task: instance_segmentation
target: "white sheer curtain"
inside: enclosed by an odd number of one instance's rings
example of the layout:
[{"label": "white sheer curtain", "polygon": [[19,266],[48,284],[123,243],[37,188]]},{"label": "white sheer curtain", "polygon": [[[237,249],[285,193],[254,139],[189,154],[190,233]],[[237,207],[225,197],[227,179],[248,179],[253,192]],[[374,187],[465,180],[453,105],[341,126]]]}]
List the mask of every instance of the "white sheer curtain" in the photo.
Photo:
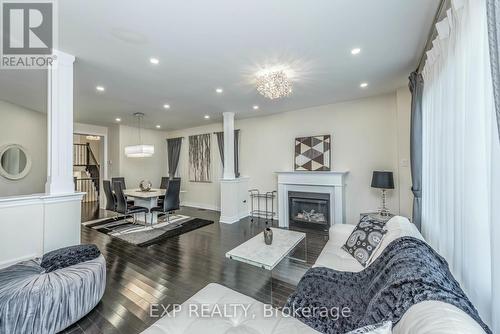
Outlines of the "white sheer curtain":
[{"label": "white sheer curtain", "polygon": [[489,54],[486,8],[486,0],[461,0],[453,2],[446,19],[436,24],[439,35],[434,42],[424,69],[423,119],[422,232],[427,241],[449,262],[452,271],[486,323],[490,324],[492,331],[500,333],[499,325],[494,323],[500,314],[498,306],[500,277],[498,275],[500,263],[499,253],[500,195],[500,145],[496,124]]}]

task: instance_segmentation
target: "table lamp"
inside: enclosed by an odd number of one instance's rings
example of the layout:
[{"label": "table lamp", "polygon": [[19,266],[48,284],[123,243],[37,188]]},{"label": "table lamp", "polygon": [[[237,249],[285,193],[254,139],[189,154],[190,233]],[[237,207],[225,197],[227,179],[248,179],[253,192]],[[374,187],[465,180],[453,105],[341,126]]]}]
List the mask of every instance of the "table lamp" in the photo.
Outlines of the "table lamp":
[{"label": "table lamp", "polygon": [[372,179],[371,187],[381,189],[382,195],[382,204],[379,210],[379,214],[382,216],[386,216],[390,215],[389,211],[386,206],[386,191],[389,189],[394,189],[394,181],[392,172],[382,171],[374,171]]}]

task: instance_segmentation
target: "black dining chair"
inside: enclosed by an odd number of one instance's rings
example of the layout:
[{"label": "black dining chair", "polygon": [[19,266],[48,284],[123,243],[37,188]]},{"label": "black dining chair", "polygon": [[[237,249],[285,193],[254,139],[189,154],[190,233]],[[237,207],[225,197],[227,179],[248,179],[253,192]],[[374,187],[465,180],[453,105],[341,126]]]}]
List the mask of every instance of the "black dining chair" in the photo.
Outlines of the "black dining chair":
[{"label": "black dining chair", "polygon": [[[127,189],[125,182],[125,178],[123,177],[114,177],[111,179],[113,187],[113,191],[115,191],[114,186],[115,182],[118,182],[122,184],[122,190]],[[134,205],[134,201],[132,200],[127,200],[127,202],[128,206],[132,206]]]},{"label": "black dining chair", "polygon": [[[169,177],[163,177],[161,178],[160,189],[168,189]],[[163,204],[163,200],[164,202],[165,195],[162,195],[158,197],[158,201],[157,205],[161,207]]]},{"label": "black dining chair", "polygon": [[163,177],[161,178],[160,189],[167,189],[168,187],[169,181],[169,177]]},{"label": "black dining chair", "polygon": [[134,214],[140,213],[144,213],[144,221],[146,226],[147,220],[147,214],[149,211],[147,208],[138,206],[131,206],[127,205],[126,197],[123,191],[123,184],[120,182],[115,182],[113,185],[115,190],[116,202],[116,211],[122,214],[127,215],[133,215],[133,223],[137,222]]},{"label": "black dining chair", "polygon": [[106,204],[105,209],[109,211],[116,211],[116,198],[112,190],[111,183],[109,180],[103,180],[103,189],[105,194],[106,200]]},{"label": "black dining chair", "polygon": [[169,180],[169,182],[164,201],[162,206],[156,207],[151,209],[151,213],[156,212],[165,213],[167,216],[167,222],[169,222],[169,215],[172,211],[179,210],[180,206],[180,196],[181,178],[176,178]]},{"label": "black dining chair", "polygon": [[123,189],[127,189],[125,182],[125,178],[123,177],[112,177],[111,182],[112,180],[113,186],[115,182],[120,182],[122,184],[123,188]]}]

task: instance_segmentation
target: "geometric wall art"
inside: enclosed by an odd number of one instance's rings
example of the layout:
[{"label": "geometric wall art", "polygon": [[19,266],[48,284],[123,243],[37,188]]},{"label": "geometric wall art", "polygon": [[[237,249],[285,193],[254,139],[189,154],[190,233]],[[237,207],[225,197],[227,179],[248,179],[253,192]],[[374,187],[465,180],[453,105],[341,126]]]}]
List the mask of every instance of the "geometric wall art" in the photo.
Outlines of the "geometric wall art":
[{"label": "geometric wall art", "polygon": [[295,171],[331,171],[331,135],[320,135],[322,136],[301,137],[295,139]]},{"label": "geometric wall art", "polygon": [[189,180],[192,182],[211,182],[211,174],[210,170],[211,166],[211,161],[210,144],[211,134],[203,134],[197,135],[189,136]]}]

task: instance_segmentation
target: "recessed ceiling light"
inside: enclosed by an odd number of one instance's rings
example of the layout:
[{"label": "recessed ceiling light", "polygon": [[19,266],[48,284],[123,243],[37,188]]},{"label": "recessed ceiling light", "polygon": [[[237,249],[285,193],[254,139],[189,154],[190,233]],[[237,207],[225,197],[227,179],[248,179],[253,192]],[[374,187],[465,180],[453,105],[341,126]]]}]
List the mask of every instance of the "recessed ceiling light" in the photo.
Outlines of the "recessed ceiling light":
[{"label": "recessed ceiling light", "polygon": [[206,119],[210,119],[210,116],[209,115],[205,115],[204,118]]},{"label": "recessed ceiling light", "polygon": [[160,125],[156,125],[156,128],[159,129],[162,127]]},{"label": "recessed ceiling light", "polygon": [[98,85],[97,87],[96,85],[96,90],[100,92],[104,92],[105,90],[106,89],[102,86]]},{"label": "recessed ceiling light", "polygon": [[116,118],[115,121],[117,122],[121,122],[121,118]]},{"label": "recessed ceiling light", "polygon": [[220,94],[223,93],[223,89],[221,88],[216,88],[216,93]]},{"label": "recessed ceiling light", "polygon": [[368,87],[368,83],[364,82],[360,84],[361,89],[362,88],[364,88]]},{"label": "recessed ceiling light", "polygon": [[361,53],[361,49],[359,48],[355,48],[351,50],[351,54],[353,55],[357,55]]},{"label": "recessed ceiling light", "polygon": [[259,106],[258,105],[254,105],[253,108],[254,110],[258,110],[259,108]]},{"label": "recessed ceiling light", "polygon": [[168,104],[164,104],[163,107],[165,109],[170,109],[170,105]]},{"label": "recessed ceiling light", "polygon": [[155,65],[159,64],[159,59],[157,58],[150,58],[150,63]]}]

